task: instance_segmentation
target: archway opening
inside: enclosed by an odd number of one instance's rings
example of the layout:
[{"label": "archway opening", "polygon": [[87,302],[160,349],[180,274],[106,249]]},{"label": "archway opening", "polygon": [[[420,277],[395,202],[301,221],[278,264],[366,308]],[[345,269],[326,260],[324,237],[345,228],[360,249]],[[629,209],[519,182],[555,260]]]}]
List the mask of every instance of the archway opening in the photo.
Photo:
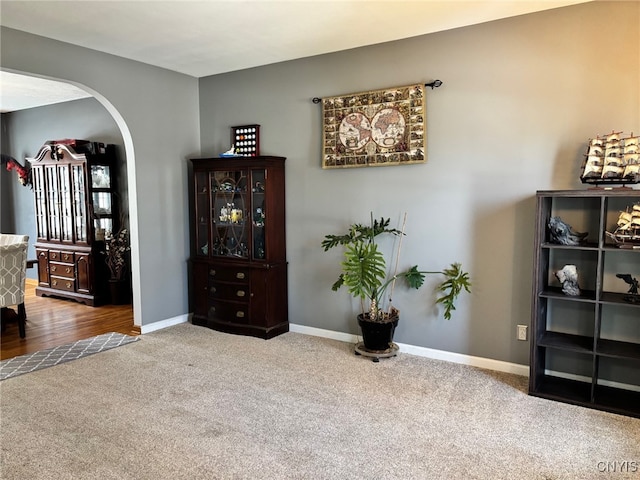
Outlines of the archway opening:
[{"label": "archway opening", "polygon": [[[88,97],[92,97],[97,100],[113,119],[119,131],[123,141],[122,150],[126,167],[126,188],[128,200],[128,219],[130,235],[131,253],[131,272],[133,312],[134,326],[139,328],[141,324],[141,314],[140,273],[138,221],[135,168],[135,153],[131,134],[126,122],[122,116],[110,101],[100,93],[85,85],[68,80],[49,77],[21,71],[3,69],[3,71],[22,76],[30,81],[42,80],[48,82],[52,81],[57,83],[69,85],[86,93]],[[53,104],[71,100],[72,96],[66,100],[52,97],[56,100],[41,105]],[[3,85],[3,95],[6,89],[6,85]],[[74,98],[81,98],[80,95]]]}]

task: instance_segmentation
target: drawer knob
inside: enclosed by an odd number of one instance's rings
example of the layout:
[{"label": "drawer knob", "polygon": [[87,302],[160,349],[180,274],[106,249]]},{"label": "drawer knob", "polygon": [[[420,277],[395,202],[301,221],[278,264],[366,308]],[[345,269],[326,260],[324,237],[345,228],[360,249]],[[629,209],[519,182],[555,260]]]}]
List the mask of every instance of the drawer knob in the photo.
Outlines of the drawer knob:
[{"label": "drawer knob", "polygon": [[211,287],[210,292],[213,294],[215,294],[217,290],[216,291],[216,287]]},{"label": "drawer knob", "polygon": [[52,285],[56,286],[57,284],[57,280],[53,280],[52,283]]},{"label": "drawer knob", "polygon": [[56,272],[57,267],[54,265],[53,264],[50,268],[51,272]]},{"label": "drawer knob", "polygon": [[71,287],[71,283],[69,282],[67,282],[66,287],[68,289],[72,288]]},{"label": "drawer knob", "polygon": [[66,267],[65,271],[67,272],[65,273],[69,273],[67,274],[71,273],[71,269],[70,267]]},{"label": "drawer knob", "polygon": [[63,259],[65,260],[69,260],[70,256],[68,254],[64,254],[66,255],[63,255]]},{"label": "drawer knob", "polygon": [[238,318],[243,318],[245,315],[243,311],[237,311],[236,316]]},{"label": "drawer knob", "polygon": [[215,269],[211,269],[209,273],[211,276],[215,276],[216,275],[216,271]]},{"label": "drawer knob", "polygon": [[243,290],[238,290],[236,294],[239,297],[244,297],[245,295],[245,291]]},{"label": "drawer knob", "polygon": [[236,274],[236,278],[239,279],[243,279],[245,278],[245,274],[243,272],[239,272]]}]

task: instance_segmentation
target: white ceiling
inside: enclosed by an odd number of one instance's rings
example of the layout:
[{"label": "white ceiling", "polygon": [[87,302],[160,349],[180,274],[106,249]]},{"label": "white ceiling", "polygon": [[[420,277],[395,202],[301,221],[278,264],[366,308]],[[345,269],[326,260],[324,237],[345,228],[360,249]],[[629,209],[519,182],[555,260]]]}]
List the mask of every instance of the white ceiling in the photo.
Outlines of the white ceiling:
[{"label": "white ceiling", "polygon": [[[125,1],[62,1],[0,0],[0,25],[116,55],[196,77],[206,76],[390,41],[584,2],[589,0],[564,0],[522,1],[494,0],[486,1],[436,0],[384,1],[354,0],[221,0],[200,1],[184,0],[160,1],[131,0]],[[0,78],[1,110],[22,108],[15,102],[21,95],[12,93],[16,85],[13,78],[9,83],[3,74]],[[28,85],[23,97],[35,100],[36,94],[33,85]],[[14,106],[5,106],[5,94],[13,98]],[[63,93],[49,84],[43,91]],[[61,100],[49,101],[45,94],[44,103],[54,103]]]},{"label": "white ceiling", "polygon": [[82,98],[91,97],[91,95],[85,91],[68,83],[44,79],[11,73],[4,71],[0,71],[0,113],[4,113],[79,99]]}]

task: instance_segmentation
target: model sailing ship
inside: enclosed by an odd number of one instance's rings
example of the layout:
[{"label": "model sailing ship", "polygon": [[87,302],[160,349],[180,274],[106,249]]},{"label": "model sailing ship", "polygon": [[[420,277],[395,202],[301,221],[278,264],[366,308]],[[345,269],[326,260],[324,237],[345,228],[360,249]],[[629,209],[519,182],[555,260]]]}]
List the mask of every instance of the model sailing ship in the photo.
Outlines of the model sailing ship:
[{"label": "model sailing ship", "polygon": [[621,132],[613,132],[606,136],[597,136],[590,140],[584,163],[581,177],[582,183],[595,184],[635,184],[640,183],[640,137],[632,134],[624,138]]},{"label": "model sailing ship", "polygon": [[614,240],[617,245],[622,248],[632,248],[636,247],[640,248],[640,203],[637,203],[620,213],[614,232],[606,232],[607,236]]}]

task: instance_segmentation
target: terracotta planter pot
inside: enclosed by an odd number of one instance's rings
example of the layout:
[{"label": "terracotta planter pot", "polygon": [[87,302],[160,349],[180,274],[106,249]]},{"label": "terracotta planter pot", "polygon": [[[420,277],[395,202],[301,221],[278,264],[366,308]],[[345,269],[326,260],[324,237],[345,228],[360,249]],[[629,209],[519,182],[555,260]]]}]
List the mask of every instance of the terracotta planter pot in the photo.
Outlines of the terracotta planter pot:
[{"label": "terracotta planter pot", "polygon": [[389,349],[393,340],[394,332],[400,318],[396,315],[389,317],[388,321],[382,322],[373,322],[368,320],[366,315],[358,314],[358,323],[361,329],[364,345],[367,350],[378,351],[384,351]]}]

